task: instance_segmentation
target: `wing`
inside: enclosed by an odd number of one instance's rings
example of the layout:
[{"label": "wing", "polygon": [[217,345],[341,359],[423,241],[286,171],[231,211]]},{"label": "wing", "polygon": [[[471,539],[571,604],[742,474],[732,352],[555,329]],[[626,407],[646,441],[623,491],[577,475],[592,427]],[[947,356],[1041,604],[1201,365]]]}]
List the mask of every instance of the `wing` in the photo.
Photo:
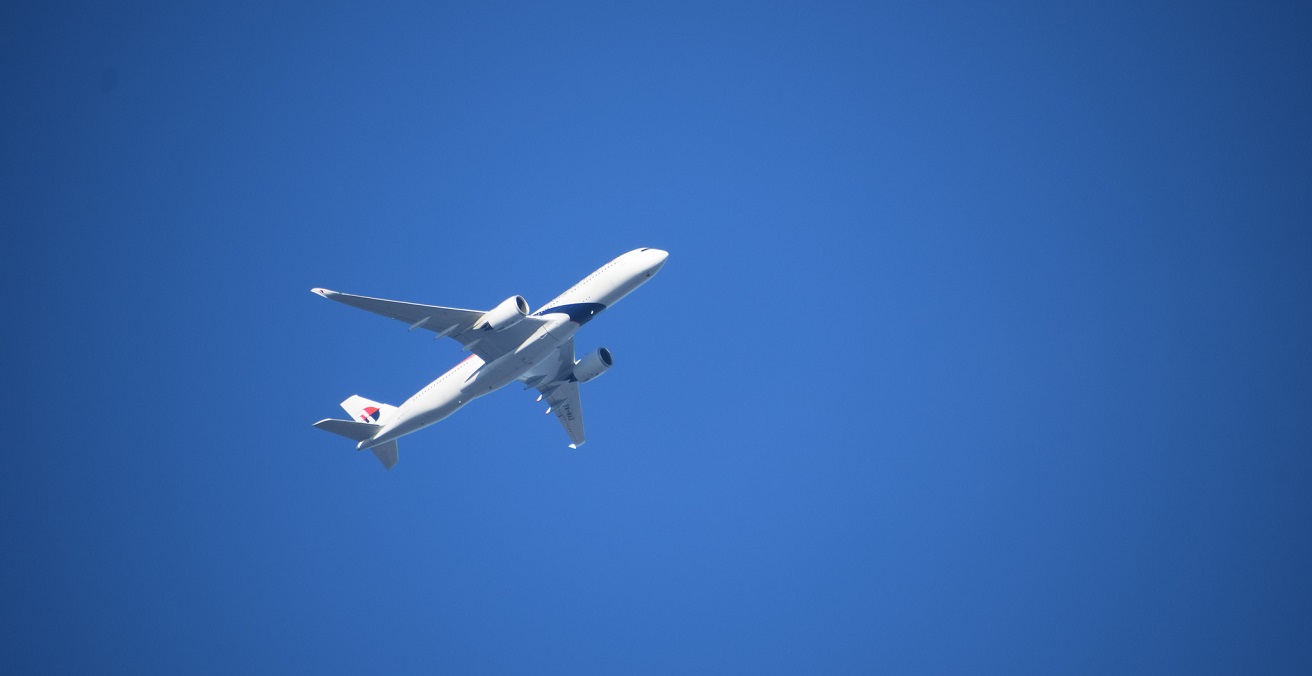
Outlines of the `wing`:
[{"label": "wing", "polygon": [[574,382],[566,382],[557,387],[546,399],[572,441],[570,448],[577,448],[586,442],[578,383]]},{"label": "wing", "polygon": [[578,383],[568,379],[575,364],[574,341],[570,339],[560,346],[554,356],[549,358],[524,377],[529,387],[534,387],[540,391],[542,395],[539,399],[546,399],[550,407],[549,412],[554,412],[572,441],[570,448],[577,448],[586,442]]},{"label": "wing", "polygon": [[452,337],[461,343],[465,348],[488,362],[518,347],[546,320],[532,316],[525,317],[516,325],[499,332],[487,328],[475,330],[471,327],[486,313],[480,311],[412,303],[347,294],[316,287],[313,292],[325,298],[409,324],[411,330],[421,328],[436,333],[435,338]]}]

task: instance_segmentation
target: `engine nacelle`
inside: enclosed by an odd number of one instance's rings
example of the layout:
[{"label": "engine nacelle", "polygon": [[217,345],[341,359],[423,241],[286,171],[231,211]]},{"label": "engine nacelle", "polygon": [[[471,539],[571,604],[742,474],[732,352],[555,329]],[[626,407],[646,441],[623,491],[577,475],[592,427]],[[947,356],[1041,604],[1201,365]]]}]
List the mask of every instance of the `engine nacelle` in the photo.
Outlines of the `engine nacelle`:
[{"label": "engine nacelle", "polygon": [[613,356],[607,348],[601,347],[588,354],[576,363],[572,372],[573,379],[580,383],[587,382],[598,377],[608,370],[613,364]]},{"label": "engine nacelle", "polygon": [[491,310],[481,316],[472,328],[477,329],[488,327],[495,331],[502,331],[516,325],[528,315],[529,311],[528,303],[522,296],[516,295],[507,299]]}]

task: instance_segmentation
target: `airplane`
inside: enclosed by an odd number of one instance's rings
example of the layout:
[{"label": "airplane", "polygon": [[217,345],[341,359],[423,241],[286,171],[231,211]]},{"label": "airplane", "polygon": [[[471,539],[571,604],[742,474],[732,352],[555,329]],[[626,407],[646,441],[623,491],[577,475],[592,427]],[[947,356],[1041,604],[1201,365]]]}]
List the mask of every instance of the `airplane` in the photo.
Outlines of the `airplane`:
[{"label": "airplane", "polygon": [[441,421],[477,398],[517,381],[540,391],[537,401],[548,400],[547,413],[555,412],[571,441],[569,448],[576,449],[586,442],[578,386],[601,375],[613,365],[613,354],[603,346],[576,360],[573,336],[577,330],[653,277],[665,263],[669,253],[655,248],[640,248],[615,258],[533,313],[522,295],[511,296],[488,312],[410,303],[347,294],[320,288],[311,289],[319,296],[409,324],[409,330],[424,329],[435,333],[434,339],[452,337],[472,354],[397,407],[353,395],[340,404],[352,419],[323,419],[313,426],[357,441],[357,450],[370,449],[388,471],[398,462],[397,439]]}]

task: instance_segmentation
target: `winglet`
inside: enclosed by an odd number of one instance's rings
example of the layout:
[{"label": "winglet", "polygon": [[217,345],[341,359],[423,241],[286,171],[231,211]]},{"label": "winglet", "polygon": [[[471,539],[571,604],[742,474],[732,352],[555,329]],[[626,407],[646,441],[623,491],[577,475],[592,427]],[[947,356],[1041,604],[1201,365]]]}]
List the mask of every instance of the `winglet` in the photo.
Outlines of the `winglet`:
[{"label": "winglet", "polygon": [[310,290],[314,293],[323,297],[328,298],[332,295],[337,295],[337,292],[330,290],[322,288],[314,288]]}]

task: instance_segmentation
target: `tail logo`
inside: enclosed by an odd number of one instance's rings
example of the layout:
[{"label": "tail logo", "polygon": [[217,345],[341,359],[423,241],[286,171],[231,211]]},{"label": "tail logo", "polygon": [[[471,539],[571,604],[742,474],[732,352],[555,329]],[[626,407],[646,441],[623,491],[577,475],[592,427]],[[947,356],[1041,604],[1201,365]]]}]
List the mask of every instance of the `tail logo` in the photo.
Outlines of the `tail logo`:
[{"label": "tail logo", "polygon": [[379,408],[370,406],[364,409],[360,415],[360,419],[364,422],[369,423],[377,423],[381,413]]}]

